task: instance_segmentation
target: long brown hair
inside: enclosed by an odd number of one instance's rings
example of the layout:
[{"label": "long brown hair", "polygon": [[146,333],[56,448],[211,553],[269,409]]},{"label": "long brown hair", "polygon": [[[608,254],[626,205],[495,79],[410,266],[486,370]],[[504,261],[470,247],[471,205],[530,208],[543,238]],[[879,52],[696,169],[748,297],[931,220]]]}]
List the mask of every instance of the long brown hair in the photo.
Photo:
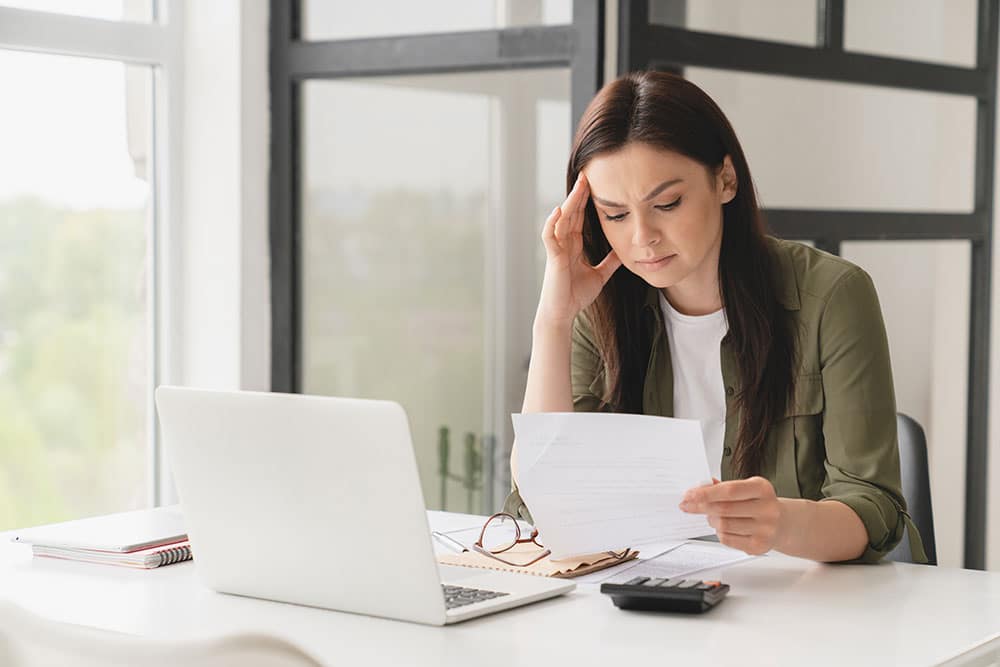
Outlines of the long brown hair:
[{"label": "long brown hair", "polygon": [[[725,155],[730,155],[737,179],[736,196],[723,206],[723,234],[719,264],[719,284],[729,327],[727,337],[735,352],[741,388],[735,398],[740,417],[733,466],[737,478],[760,473],[768,431],[783,415],[792,395],[796,349],[790,318],[779,301],[775,261],[767,246],[764,221],[744,153],[727,118],[710,97],[690,81],[663,71],[632,72],[604,86],[589,104],[578,126],[567,170],[567,193],[571,190],[579,172],[597,155],[618,151],[632,141],[682,154],[704,165],[711,175],[722,167]],[[594,303],[586,311],[601,350],[606,375],[604,403],[617,412],[642,414],[645,377],[652,344],[652,326],[642,319],[649,283],[627,269],[616,271]],[[611,250],[592,201],[587,202],[583,232],[584,250],[591,264],[598,264]]]}]

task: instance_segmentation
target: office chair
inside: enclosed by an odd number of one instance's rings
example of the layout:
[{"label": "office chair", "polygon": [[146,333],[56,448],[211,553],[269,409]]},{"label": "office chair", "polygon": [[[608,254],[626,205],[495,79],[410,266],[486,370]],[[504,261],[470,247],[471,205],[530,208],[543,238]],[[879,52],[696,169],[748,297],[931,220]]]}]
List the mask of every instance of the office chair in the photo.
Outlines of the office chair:
[{"label": "office chair", "polygon": [[178,641],[137,637],[43,618],[11,602],[0,601],[0,665],[12,667],[47,667],[53,665],[80,667],[123,667],[140,665],[144,667],[266,667],[321,667],[320,663],[290,643],[274,637],[258,634],[244,634],[208,639]]},{"label": "office chair", "polygon": [[[929,564],[937,565],[928,468],[928,460],[925,436],[922,427],[913,419],[899,412],[897,416],[897,423],[902,489],[910,515],[920,534]],[[913,562],[913,557],[909,545],[908,536],[904,534],[903,538],[897,547],[887,555],[886,559],[899,562]]]}]

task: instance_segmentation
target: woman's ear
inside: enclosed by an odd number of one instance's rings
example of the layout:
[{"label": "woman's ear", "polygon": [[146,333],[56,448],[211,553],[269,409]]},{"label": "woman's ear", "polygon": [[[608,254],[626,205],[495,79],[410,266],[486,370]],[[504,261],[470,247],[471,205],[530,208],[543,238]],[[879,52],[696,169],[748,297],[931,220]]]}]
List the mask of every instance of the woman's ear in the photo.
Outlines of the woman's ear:
[{"label": "woman's ear", "polygon": [[723,204],[729,203],[735,197],[737,190],[737,179],[735,170],[730,155],[725,155],[719,175],[719,186],[721,190],[722,200]]}]

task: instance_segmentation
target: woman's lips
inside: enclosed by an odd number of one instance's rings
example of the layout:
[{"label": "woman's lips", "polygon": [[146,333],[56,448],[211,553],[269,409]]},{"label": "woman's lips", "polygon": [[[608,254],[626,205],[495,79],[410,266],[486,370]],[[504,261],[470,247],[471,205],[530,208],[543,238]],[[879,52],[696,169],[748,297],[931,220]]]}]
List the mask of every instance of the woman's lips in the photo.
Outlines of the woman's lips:
[{"label": "woman's lips", "polygon": [[637,260],[637,264],[645,270],[657,270],[661,269],[670,263],[672,259],[676,257],[676,254],[663,257],[658,260],[654,261]]}]

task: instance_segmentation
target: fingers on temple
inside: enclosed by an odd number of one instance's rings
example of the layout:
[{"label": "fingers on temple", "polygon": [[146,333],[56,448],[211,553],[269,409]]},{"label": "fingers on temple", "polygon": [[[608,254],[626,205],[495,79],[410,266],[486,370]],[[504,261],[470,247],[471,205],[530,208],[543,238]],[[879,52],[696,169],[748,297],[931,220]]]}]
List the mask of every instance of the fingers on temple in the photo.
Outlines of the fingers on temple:
[{"label": "fingers on temple", "polygon": [[543,229],[541,236],[545,247],[550,250],[558,250],[558,243],[555,236],[556,224],[561,216],[560,208],[556,207],[546,220]]}]

